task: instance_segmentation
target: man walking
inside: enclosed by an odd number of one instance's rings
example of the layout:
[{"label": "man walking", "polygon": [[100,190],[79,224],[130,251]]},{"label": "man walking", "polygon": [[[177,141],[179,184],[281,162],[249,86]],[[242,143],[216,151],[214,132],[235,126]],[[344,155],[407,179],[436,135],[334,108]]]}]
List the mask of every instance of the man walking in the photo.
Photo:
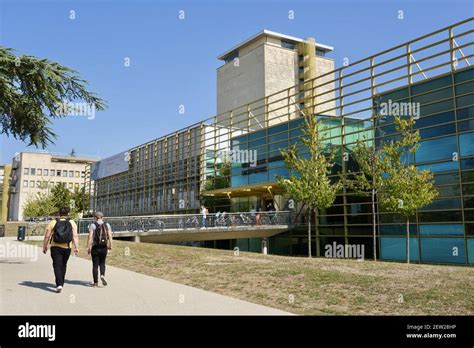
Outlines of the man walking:
[{"label": "man walking", "polygon": [[103,221],[103,214],[100,212],[95,212],[95,220],[89,227],[89,233],[87,245],[88,255],[91,255],[93,266],[92,274],[93,272],[93,287],[98,287],[98,269],[100,269],[100,276],[102,284],[106,287],[107,281],[105,277],[105,264],[108,251],[112,249],[112,232],[110,224]]},{"label": "man walking", "polygon": [[59,209],[59,217],[51,221],[46,228],[43,244],[43,253],[46,254],[48,249],[48,245],[50,245],[50,252],[53,263],[53,267],[55,276],[56,288],[56,292],[59,293],[62,291],[64,285],[67,263],[71,253],[70,243],[73,242],[74,246],[74,252],[76,256],[79,251],[79,242],[76,223],[68,217],[70,209],[67,207]]}]

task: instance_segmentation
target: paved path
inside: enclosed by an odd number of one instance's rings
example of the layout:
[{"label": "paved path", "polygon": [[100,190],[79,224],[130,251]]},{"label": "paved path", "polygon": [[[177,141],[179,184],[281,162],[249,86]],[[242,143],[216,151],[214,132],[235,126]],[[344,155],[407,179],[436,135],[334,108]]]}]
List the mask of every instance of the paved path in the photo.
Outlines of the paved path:
[{"label": "paved path", "polygon": [[[47,315],[62,314],[90,314],[125,315],[143,314],[178,315],[285,315],[289,313],[210,292],[148,276],[107,265],[107,279],[110,284],[106,287],[93,288],[89,287],[91,275],[91,261],[72,256],[69,260],[65,286],[61,294],[54,292],[54,278],[50,254],[44,255],[38,247],[28,246],[13,239],[14,238],[0,238],[0,314],[20,314],[24,315],[43,314]],[[22,250],[24,258],[14,257],[13,253]]]}]

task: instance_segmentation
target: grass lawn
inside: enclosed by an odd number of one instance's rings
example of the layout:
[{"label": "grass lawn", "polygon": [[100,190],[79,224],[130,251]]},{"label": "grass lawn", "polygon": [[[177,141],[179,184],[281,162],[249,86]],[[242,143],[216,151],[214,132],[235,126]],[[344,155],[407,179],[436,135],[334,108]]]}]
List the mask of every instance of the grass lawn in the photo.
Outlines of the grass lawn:
[{"label": "grass lawn", "polygon": [[[107,259],[107,264],[156,277],[191,286],[298,314],[311,315],[355,315],[376,314],[415,315],[474,315],[474,269],[466,267],[407,264],[401,263],[314,258],[290,257],[240,252],[238,256],[231,250],[222,250],[120,241],[114,241],[114,249]],[[81,238],[81,257],[86,258],[85,240]]]}]

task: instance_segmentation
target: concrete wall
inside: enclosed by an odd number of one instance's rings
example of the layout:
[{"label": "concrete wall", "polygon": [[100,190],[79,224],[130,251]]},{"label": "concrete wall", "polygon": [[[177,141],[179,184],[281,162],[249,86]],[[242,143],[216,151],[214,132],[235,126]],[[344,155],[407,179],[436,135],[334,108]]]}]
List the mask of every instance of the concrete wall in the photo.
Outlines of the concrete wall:
[{"label": "concrete wall", "polygon": [[[298,55],[297,51],[271,45],[265,45],[265,95],[270,97],[266,100],[270,105],[267,109],[268,112],[269,126],[283,122],[288,121],[288,108],[286,107],[289,103],[286,92],[276,93],[297,84],[298,82],[298,61]],[[277,93],[275,96],[270,96],[270,95]]]},{"label": "concrete wall", "polygon": [[[333,72],[322,78],[316,80],[316,94],[320,94],[329,91],[334,90],[335,86],[334,82],[329,83],[326,85],[318,88],[318,84],[328,83],[327,82],[334,81],[334,60],[321,57],[316,57],[316,76],[320,76],[329,72]],[[336,106],[335,101],[329,101],[335,97],[335,92],[333,91],[331,93],[327,93],[320,96],[316,99],[316,104],[323,103],[316,107],[316,113],[322,113],[326,115],[336,115],[336,110],[326,111],[333,108]]]},{"label": "concrete wall", "polygon": [[220,114],[248,103],[254,100],[264,97],[264,88],[265,84],[264,73],[264,45],[262,44],[244,55],[239,57],[238,66],[235,66],[234,62],[230,62],[218,68],[217,73],[217,113]]}]

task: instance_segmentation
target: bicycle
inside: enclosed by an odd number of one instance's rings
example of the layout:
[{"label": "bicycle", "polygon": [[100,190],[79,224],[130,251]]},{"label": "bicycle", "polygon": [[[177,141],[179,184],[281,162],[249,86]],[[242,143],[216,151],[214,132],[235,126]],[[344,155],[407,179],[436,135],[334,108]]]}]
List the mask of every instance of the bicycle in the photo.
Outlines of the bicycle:
[{"label": "bicycle", "polygon": [[268,212],[270,213],[266,213],[261,219],[261,224],[264,225],[272,225],[279,224],[280,221],[279,216],[276,212]]},{"label": "bicycle", "polygon": [[178,226],[180,229],[185,229],[190,227],[199,229],[200,228],[200,224],[198,219],[197,216],[193,216],[191,217],[190,217],[183,222],[183,221],[184,220],[180,219]]},{"label": "bicycle", "polygon": [[215,226],[218,227],[228,227],[229,225],[229,220],[227,217],[226,212],[222,212],[224,213],[217,213],[215,217]]}]

